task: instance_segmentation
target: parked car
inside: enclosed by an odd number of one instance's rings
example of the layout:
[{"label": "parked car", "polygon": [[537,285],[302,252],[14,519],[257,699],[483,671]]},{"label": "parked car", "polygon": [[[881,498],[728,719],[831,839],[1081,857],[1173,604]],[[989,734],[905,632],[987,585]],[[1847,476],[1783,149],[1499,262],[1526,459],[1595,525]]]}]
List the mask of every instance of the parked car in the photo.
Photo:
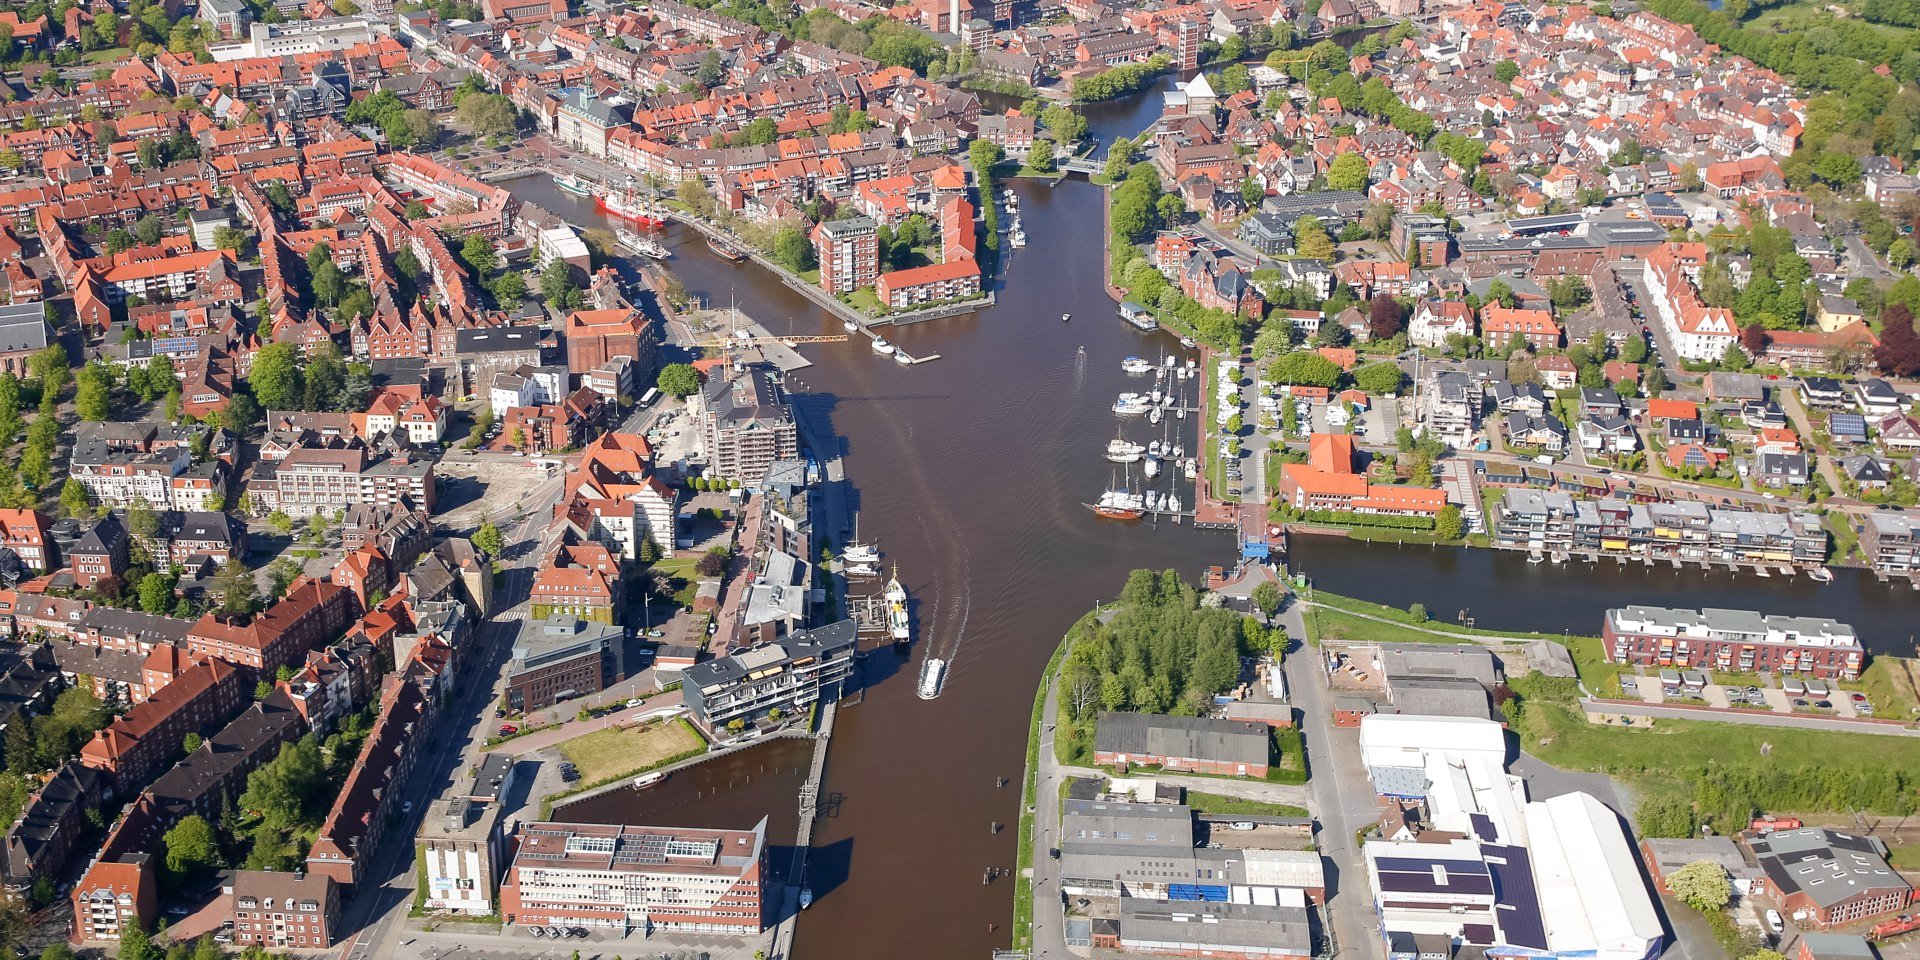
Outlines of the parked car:
[{"label": "parked car", "polygon": [[1766,921],[1769,928],[1776,936],[1783,934],[1785,929],[1783,919],[1778,911],[1770,908],[1765,913]]},{"label": "parked car", "polygon": [[502,724],[498,731],[501,736],[510,736],[518,733],[520,729],[516,726],[511,724]]},{"label": "parked car", "polygon": [[1856,703],[1863,703],[1867,702],[1868,698],[1865,694],[1858,692],[1850,693],[1850,699]]}]

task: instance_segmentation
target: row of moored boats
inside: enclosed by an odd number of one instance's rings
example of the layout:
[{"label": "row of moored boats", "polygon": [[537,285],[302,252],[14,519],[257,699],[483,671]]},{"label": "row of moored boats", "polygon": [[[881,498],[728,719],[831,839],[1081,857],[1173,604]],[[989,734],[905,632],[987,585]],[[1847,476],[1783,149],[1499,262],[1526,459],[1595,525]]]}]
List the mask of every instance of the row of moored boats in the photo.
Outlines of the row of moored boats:
[{"label": "row of moored boats", "polygon": [[[1107,444],[1106,459],[1122,467],[1096,501],[1086,505],[1099,516],[1111,519],[1136,520],[1151,514],[1181,515],[1184,507],[1171,476],[1164,491],[1153,489],[1154,482],[1177,469],[1188,481],[1197,478],[1198,459],[1187,457],[1183,444],[1171,438],[1169,430],[1163,428],[1163,437],[1144,444],[1130,441],[1120,432]],[[1183,382],[1196,376],[1197,362],[1164,355],[1158,363],[1131,355],[1122,362],[1122,370],[1131,375],[1154,377],[1149,390],[1121,392],[1112,409],[1121,416],[1146,415],[1150,424],[1161,425],[1168,410],[1176,419],[1186,419]],[[1135,483],[1134,465],[1139,464],[1141,478]]]}]

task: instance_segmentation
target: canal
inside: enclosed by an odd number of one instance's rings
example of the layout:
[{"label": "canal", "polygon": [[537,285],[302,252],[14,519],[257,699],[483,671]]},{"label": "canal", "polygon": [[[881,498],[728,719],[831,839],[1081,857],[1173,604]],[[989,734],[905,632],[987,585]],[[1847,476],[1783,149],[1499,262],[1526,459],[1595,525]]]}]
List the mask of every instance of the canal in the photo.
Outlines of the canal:
[{"label": "canal", "polygon": [[[1113,475],[1102,450],[1116,430],[1112,399],[1139,384],[1118,369],[1124,356],[1180,352],[1172,337],[1139,334],[1123,324],[1102,288],[1102,193],[1082,180],[1014,183],[1030,244],[1006,262],[997,306],[982,313],[887,331],[911,355],[940,354],[937,361],[905,368],[855,342],[806,348],[815,365],[796,373],[797,404],[841,443],[864,538],[876,541],[914,597],[918,643],[906,658],[878,651],[867,672],[877,682],[861,704],[841,711],[831,749],[809,880],[818,900],[798,928],[797,955],[805,960],[919,957],[981,960],[1009,942],[1011,884],[980,882],[986,867],[1012,868],[1025,735],[1038,675],[1066,627],[1097,602],[1115,595],[1130,569],[1172,567],[1192,581],[1205,565],[1232,562],[1232,536],[1181,526],[1101,523],[1085,508]],[[1595,629],[1601,608],[1631,602],[1750,607],[1823,614],[1855,622],[1876,649],[1903,649],[1918,602],[1850,571],[1829,586],[1541,565],[1486,552],[1372,546],[1298,537],[1299,560],[1318,586],[1402,606],[1418,600],[1443,619],[1466,606],[1485,628]],[[593,815],[612,821],[749,825],[764,811],[792,838],[793,759],[770,755],[767,774],[745,781],[746,769],[687,771],[652,791],[612,793],[592,803]],[[720,261],[691,231],[672,228],[670,268],[691,292],[723,305],[732,300],[775,333],[840,333],[838,322],[756,266]],[[1164,82],[1141,96],[1087,109],[1091,130],[1106,144],[1144,129],[1158,113]],[[588,204],[531,177],[511,184],[514,191],[586,228],[605,222]],[[928,644],[954,661],[943,696],[929,703],[914,696],[914,674]],[[1146,425],[1134,423],[1133,439],[1147,440]]]}]

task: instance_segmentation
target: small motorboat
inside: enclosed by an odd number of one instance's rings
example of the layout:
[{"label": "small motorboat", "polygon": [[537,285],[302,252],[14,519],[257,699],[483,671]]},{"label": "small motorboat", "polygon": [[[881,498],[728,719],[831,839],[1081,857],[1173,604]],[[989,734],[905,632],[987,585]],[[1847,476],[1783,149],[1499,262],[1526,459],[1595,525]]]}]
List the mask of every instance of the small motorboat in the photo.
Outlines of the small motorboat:
[{"label": "small motorboat", "polygon": [[872,342],[871,347],[874,352],[884,355],[893,354],[896,348],[884,338],[875,338]]},{"label": "small motorboat", "polygon": [[870,578],[877,577],[880,571],[872,564],[863,563],[851,565],[845,569],[845,575],[850,578]]},{"label": "small motorboat", "polygon": [[859,328],[859,324],[852,320],[843,321],[843,329],[849,332],[856,332]]},{"label": "small motorboat", "polygon": [[633,786],[638,789],[644,789],[656,786],[667,778],[667,774],[662,772],[653,772],[640,775],[634,779]]},{"label": "small motorboat", "polygon": [[1121,367],[1123,372],[1134,375],[1142,375],[1153,371],[1153,366],[1148,360],[1135,356],[1129,356],[1123,360]]},{"label": "small motorboat", "polygon": [[911,364],[913,360],[909,355],[903,352],[895,352],[894,359],[898,364],[905,365]]},{"label": "small motorboat", "polygon": [[1071,313],[1063,313],[1062,318],[1063,322],[1069,322],[1071,319]]},{"label": "small motorboat", "polygon": [[799,895],[799,905],[802,910],[808,909],[812,905],[814,898],[812,891],[808,888],[803,887]]},{"label": "small motorboat", "polygon": [[1808,576],[1817,582],[1830,582],[1834,579],[1834,575],[1830,569],[1824,566],[1817,566],[1808,571]]},{"label": "small motorboat", "polygon": [[1193,349],[1197,347],[1197,343],[1192,337],[1182,336],[1179,341],[1182,346],[1188,349]]}]

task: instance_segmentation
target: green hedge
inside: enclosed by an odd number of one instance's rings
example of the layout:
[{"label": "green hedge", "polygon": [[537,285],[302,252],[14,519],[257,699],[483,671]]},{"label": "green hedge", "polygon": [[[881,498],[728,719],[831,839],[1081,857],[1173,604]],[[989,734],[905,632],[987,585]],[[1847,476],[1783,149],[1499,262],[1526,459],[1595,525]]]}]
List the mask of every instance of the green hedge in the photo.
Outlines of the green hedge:
[{"label": "green hedge", "polygon": [[1435,528],[1434,518],[1363,513],[1323,509],[1300,511],[1299,518],[1307,522],[1396,529],[1429,531]]}]

